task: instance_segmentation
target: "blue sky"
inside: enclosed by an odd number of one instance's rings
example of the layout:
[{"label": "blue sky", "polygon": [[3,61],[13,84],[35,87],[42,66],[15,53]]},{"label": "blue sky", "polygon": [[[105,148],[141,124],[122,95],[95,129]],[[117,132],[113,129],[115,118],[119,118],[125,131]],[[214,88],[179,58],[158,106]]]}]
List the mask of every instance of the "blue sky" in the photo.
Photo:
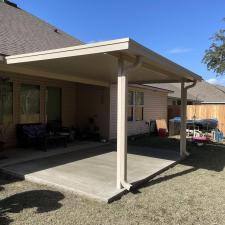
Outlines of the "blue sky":
[{"label": "blue sky", "polygon": [[225,77],[219,78],[212,72],[207,70],[205,65],[201,63],[204,52],[209,46],[210,42],[209,38],[218,30],[225,27],[225,22],[221,22],[225,15],[225,0],[141,0],[137,1],[133,0],[74,0],[58,1],[50,0],[13,0],[20,7],[45,20],[59,28],[60,28],[81,40],[88,43],[125,37],[130,37],[153,50],[166,57],[201,75],[207,80],[220,83],[225,85]]}]

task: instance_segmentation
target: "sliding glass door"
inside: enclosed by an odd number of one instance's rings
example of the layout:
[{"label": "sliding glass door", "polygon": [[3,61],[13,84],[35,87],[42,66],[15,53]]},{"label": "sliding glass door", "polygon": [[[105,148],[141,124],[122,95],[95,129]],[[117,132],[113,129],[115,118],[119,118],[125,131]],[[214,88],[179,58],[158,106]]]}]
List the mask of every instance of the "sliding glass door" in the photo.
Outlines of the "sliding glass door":
[{"label": "sliding glass door", "polygon": [[47,103],[46,107],[47,121],[61,121],[61,88],[53,87],[48,87],[47,90]]}]

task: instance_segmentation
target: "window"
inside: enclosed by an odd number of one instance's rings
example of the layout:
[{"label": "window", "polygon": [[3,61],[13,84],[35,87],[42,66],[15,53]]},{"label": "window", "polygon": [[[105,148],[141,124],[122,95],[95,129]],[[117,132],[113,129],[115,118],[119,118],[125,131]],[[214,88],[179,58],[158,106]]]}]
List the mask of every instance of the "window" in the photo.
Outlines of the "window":
[{"label": "window", "polygon": [[133,119],[134,116],[134,112],[133,114],[134,108],[134,93],[133,91],[129,91],[128,94],[128,121],[133,121],[134,117]]},{"label": "window", "polygon": [[137,121],[141,121],[143,120],[144,108],[144,93],[142,92],[136,91],[129,91],[128,94],[128,121],[132,121],[136,120]]},{"label": "window", "polygon": [[36,123],[40,122],[40,86],[36,85],[31,85],[23,84],[21,85],[20,102],[21,113],[20,122],[23,123]]},{"label": "window", "polygon": [[141,121],[143,120],[144,104],[144,93],[142,92],[136,92],[135,95],[135,117],[136,121]]},{"label": "window", "polygon": [[172,100],[172,105],[177,105],[177,101],[175,99],[173,102]]},{"label": "window", "polygon": [[0,123],[4,124],[8,124],[13,122],[13,83],[11,82],[5,82],[1,85],[0,92],[0,96],[1,106],[0,108],[3,110],[0,110]]},{"label": "window", "polygon": [[56,87],[48,87],[47,90],[47,121],[61,121],[61,89]]}]

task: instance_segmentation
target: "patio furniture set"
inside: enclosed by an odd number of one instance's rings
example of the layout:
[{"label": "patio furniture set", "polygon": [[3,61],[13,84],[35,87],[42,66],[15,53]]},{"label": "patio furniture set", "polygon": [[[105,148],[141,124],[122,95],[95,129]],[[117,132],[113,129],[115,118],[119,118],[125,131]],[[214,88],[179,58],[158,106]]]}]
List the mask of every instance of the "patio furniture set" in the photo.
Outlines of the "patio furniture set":
[{"label": "patio furniture set", "polygon": [[56,146],[61,145],[67,148],[67,144],[72,138],[73,133],[72,129],[64,127],[61,127],[59,122],[57,126],[56,122],[54,123],[50,123],[44,124],[40,123],[24,124],[18,124],[17,127],[17,146],[25,148],[30,147],[35,147],[42,150],[46,151],[49,146]]},{"label": "patio furniture set", "polygon": [[95,125],[95,121],[93,119],[89,119],[87,125],[82,129],[71,127],[64,127],[61,125],[61,121],[50,121],[46,124],[41,123],[19,124],[17,124],[16,132],[17,134],[17,147],[27,148],[30,147],[34,147],[41,150],[46,151],[48,147],[53,147],[62,146],[67,147],[68,142],[72,142],[75,140],[83,141],[84,140],[95,141],[99,141],[101,140],[98,127]]}]

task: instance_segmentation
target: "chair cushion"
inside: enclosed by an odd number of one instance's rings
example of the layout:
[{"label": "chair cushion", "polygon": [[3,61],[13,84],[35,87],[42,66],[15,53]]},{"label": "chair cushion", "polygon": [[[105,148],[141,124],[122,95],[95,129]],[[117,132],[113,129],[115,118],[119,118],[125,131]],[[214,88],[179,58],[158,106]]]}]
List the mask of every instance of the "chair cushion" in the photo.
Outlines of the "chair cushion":
[{"label": "chair cushion", "polygon": [[29,138],[35,138],[44,137],[46,134],[46,125],[42,124],[37,124],[39,125],[24,125],[23,127],[23,131],[25,135]]}]

